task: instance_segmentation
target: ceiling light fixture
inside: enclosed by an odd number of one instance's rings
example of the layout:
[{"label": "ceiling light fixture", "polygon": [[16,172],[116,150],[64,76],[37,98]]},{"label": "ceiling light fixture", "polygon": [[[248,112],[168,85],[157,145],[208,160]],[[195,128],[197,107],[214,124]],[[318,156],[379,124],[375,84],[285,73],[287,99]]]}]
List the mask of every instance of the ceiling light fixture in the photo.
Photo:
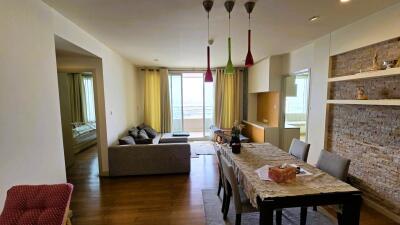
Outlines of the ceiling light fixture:
[{"label": "ceiling light fixture", "polygon": [[352,1],[350,0],[340,0],[341,3],[346,3]]},{"label": "ceiling light fixture", "polygon": [[231,42],[230,27],[231,13],[233,9],[235,2],[234,0],[226,0],[224,4],[225,8],[229,14],[229,29],[228,46],[228,60],[227,64],[225,68],[225,74],[233,75],[234,73],[234,69],[231,58]]},{"label": "ceiling light fixture", "polygon": [[249,15],[249,19],[248,38],[248,51],[245,62],[245,66],[248,67],[252,66],[254,63],[253,57],[251,51],[251,14],[254,8],[255,4],[255,0],[250,0],[244,4],[246,10]]},{"label": "ceiling light fixture", "polygon": [[309,19],[310,22],[314,22],[320,19],[320,17],[318,16],[314,16],[310,18]]},{"label": "ceiling light fixture", "polygon": [[203,6],[207,13],[208,27],[208,37],[207,56],[207,68],[204,79],[204,82],[213,82],[212,71],[211,73],[210,62],[210,45],[214,42],[210,39],[209,32],[210,34],[209,23],[209,12],[211,11],[213,4],[213,0],[204,0],[203,2]]}]

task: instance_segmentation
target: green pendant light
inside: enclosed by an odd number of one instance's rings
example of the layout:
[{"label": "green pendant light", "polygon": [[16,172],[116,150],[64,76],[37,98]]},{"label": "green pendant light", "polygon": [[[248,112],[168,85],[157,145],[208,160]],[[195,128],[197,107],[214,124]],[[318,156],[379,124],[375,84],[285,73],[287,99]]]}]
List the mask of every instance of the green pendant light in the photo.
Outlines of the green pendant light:
[{"label": "green pendant light", "polygon": [[230,14],[234,6],[235,2],[234,0],[226,0],[224,5],[229,14],[229,29],[228,46],[228,60],[227,64],[225,68],[225,74],[232,75],[234,74],[234,69],[231,58],[231,43],[230,26],[230,21],[231,17]]}]

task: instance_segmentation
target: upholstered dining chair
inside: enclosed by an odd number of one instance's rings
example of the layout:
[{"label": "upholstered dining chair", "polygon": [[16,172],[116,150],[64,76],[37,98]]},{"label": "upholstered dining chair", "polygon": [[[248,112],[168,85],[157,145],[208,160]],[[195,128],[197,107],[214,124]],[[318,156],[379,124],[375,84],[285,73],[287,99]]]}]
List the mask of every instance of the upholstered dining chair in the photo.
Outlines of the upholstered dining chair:
[{"label": "upholstered dining chair", "polygon": [[221,162],[221,154],[220,149],[217,148],[219,147],[215,147],[216,155],[217,153],[218,164],[219,180],[217,195],[219,196],[222,188],[224,187],[223,180],[223,176]]},{"label": "upholstered dining chair", "polygon": [[235,174],[232,166],[225,157],[221,155],[222,170],[224,174],[226,189],[225,187],[226,197],[224,207],[224,212],[223,217],[225,221],[229,210],[230,202],[230,198],[233,197],[234,206],[236,214],[235,225],[241,225],[241,217],[242,213],[254,212],[258,210],[252,206],[249,199],[246,196],[240,189],[237,178]]},{"label": "upholstered dining chair", "polygon": [[[296,139],[294,138],[289,149],[289,154],[293,155],[293,156],[302,161],[307,162],[309,150],[310,148],[310,144],[304,142],[298,139]],[[281,225],[282,223],[282,209],[278,209],[280,210],[276,210],[276,223],[277,225]],[[307,209],[306,207],[302,207],[301,210],[301,215],[303,215],[306,213]]]},{"label": "upholstered dining chair", "polygon": [[0,216],[0,225],[24,225],[28,224],[33,225],[67,225],[71,224],[69,218],[69,208],[73,187],[71,184],[58,184],[54,185],[23,185],[15,186],[8,190],[6,199],[3,211]]},{"label": "upholstered dining chair", "polygon": [[[325,172],[336,178],[346,182],[348,177],[348,171],[350,166],[351,160],[348,159],[326,150],[322,150],[316,165],[316,167]],[[342,214],[342,205],[334,205],[333,208],[337,214],[338,225],[343,225]],[[301,225],[306,225],[307,211],[301,213]],[[313,208],[316,210],[316,207]]]},{"label": "upholstered dining chair", "polygon": [[289,149],[289,154],[290,154],[301,160],[305,162],[307,162],[309,150],[310,148],[310,144],[304,142],[298,139],[293,139],[291,145]]},{"label": "upholstered dining chair", "polygon": [[221,162],[221,150],[217,147],[215,147],[215,149],[218,161],[219,180],[219,182],[217,194],[219,197],[221,189],[223,188],[223,193],[222,206],[221,210],[222,214],[224,212],[224,208],[226,199],[226,191],[225,185],[226,187],[225,180],[223,170]]}]

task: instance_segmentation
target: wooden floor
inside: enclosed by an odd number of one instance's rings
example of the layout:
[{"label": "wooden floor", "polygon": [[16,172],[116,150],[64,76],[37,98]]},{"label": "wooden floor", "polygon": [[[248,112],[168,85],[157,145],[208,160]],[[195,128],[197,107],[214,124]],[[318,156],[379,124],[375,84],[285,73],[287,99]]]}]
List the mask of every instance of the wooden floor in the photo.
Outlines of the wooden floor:
[{"label": "wooden floor", "polygon": [[[97,149],[93,147],[77,155],[75,164],[67,171],[68,181],[75,185],[71,206],[73,213],[72,224],[77,225],[99,225],[108,224],[123,225],[127,224],[144,225],[205,225],[201,189],[215,188],[217,184],[217,164],[214,156],[208,155],[192,159],[192,166],[190,175],[145,176],[137,177],[109,178],[99,178],[98,174]],[[370,208],[363,207],[361,218],[361,225],[397,225]]]}]

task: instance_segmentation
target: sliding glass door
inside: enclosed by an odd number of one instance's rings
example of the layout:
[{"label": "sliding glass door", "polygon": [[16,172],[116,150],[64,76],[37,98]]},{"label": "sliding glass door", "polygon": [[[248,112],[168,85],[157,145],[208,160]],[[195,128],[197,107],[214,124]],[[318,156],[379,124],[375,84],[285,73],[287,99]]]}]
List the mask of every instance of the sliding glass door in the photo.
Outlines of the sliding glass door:
[{"label": "sliding glass door", "polygon": [[214,87],[213,83],[204,83],[203,73],[198,73],[190,72],[188,73],[172,73],[169,77],[173,123],[172,126],[173,132],[179,132],[183,131],[191,133],[191,137],[203,137],[209,135],[208,129],[213,122],[214,106]]}]

